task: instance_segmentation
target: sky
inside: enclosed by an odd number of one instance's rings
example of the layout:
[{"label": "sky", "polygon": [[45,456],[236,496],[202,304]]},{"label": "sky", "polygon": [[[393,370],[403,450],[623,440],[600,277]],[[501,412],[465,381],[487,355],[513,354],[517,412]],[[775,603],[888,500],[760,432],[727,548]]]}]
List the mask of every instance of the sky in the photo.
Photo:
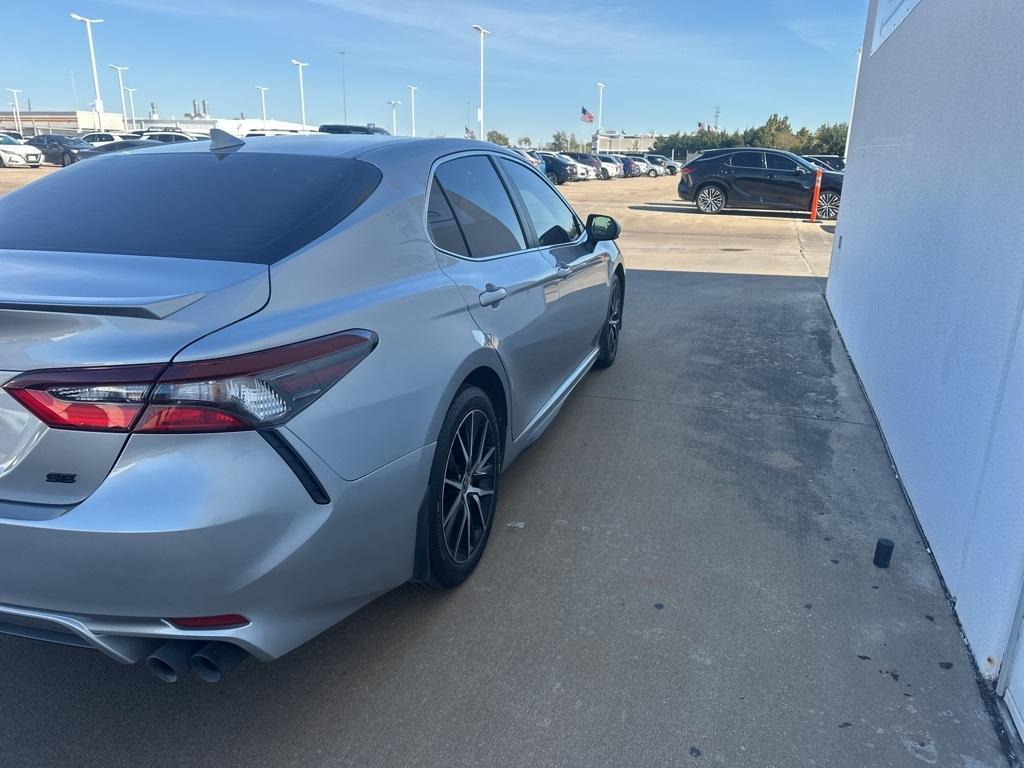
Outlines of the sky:
[{"label": "sky", "polygon": [[699,121],[713,122],[717,106],[720,126],[730,130],[761,124],[773,111],[788,115],[795,127],[845,121],[849,113],[858,48],[863,36],[868,0],[636,0],[632,2],[507,0],[78,0],[26,4],[21,0],[0,0],[19,19],[16,32],[5,36],[0,88],[20,88],[21,109],[68,110],[74,106],[73,72],[80,109],[89,109],[94,97],[84,25],[69,18],[70,12],[105,21],[93,28],[101,93],[107,111],[120,111],[116,73],[106,65],[128,66],[124,85],[135,88],[136,113],[140,115],[155,101],[162,117],[182,117],[196,99],[205,99],[215,117],[260,117],[258,85],[267,86],[268,117],[299,121],[298,73],[290,59],[310,62],[304,72],[307,122],[343,122],[346,103],[348,122],[391,126],[390,100],[398,100],[398,133],[410,132],[409,84],[416,86],[417,135],[461,136],[467,124],[475,130],[479,87],[479,37],[472,24],[489,28],[485,57],[485,128],[542,143],[559,130],[586,136],[593,128],[580,122],[581,106],[598,115],[598,82],[605,83],[602,118],[605,130],[672,132],[693,130]]}]

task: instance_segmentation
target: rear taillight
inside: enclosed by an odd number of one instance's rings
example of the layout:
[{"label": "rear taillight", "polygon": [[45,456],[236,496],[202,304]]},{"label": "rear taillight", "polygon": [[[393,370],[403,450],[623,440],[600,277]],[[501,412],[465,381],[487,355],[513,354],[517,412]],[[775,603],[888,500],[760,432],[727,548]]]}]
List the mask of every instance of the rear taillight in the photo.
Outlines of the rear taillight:
[{"label": "rear taillight", "polygon": [[352,330],[264,351],[205,361],[110,368],[70,369],[34,372],[18,376],[3,387],[47,425],[56,428],[126,432],[213,432],[255,429],[280,425],[310,404],[363,360],[377,345],[377,334],[361,330]]},{"label": "rear taillight", "polygon": [[680,174],[689,174],[693,173],[694,169],[693,167],[687,166],[682,168],[679,171]]}]

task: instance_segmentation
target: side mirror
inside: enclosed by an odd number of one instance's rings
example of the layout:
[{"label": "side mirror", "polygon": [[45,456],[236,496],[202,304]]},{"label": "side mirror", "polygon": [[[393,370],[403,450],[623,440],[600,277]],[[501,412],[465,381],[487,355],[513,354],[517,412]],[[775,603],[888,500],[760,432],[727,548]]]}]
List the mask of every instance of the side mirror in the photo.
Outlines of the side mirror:
[{"label": "side mirror", "polygon": [[610,216],[595,214],[589,214],[586,224],[586,231],[591,242],[595,242],[615,240],[620,236],[620,227],[616,221]]},{"label": "side mirror", "polygon": [[809,172],[802,166],[797,166],[796,171],[797,175],[803,175]]}]

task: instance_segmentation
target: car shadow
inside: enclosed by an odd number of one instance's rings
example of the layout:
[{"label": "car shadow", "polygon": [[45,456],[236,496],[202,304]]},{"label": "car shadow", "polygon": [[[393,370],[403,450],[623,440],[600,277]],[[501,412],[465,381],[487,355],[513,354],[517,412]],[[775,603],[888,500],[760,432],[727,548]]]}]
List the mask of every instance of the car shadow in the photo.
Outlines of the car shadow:
[{"label": "car shadow", "polygon": [[627,206],[632,210],[646,211],[664,213],[675,213],[702,216],[712,215],[757,218],[790,219],[800,220],[808,217],[806,213],[795,211],[779,211],[740,209],[727,209],[717,214],[703,214],[689,203],[651,203]]}]

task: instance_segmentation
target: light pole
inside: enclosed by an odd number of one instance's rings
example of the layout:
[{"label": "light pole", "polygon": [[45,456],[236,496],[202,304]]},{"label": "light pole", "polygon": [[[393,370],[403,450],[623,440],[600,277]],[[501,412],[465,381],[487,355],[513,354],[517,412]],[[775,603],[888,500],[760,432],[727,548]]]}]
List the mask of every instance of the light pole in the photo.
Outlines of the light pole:
[{"label": "light pole", "polygon": [[603,107],[603,95],[606,85],[602,82],[598,82],[597,85],[599,89],[599,103],[597,123],[597,131],[599,135],[602,131]]},{"label": "light pole", "polygon": [[479,128],[478,138],[482,141],[487,139],[484,131],[484,43],[485,37],[491,33],[480,25],[473,25],[473,29],[477,30],[480,35],[480,77],[478,118]]},{"label": "light pole", "polygon": [[263,128],[266,129],[267,125],[266,97],[266,93],[270,88],[257,85],[256,88],[260,93],[262,114]]},{"label": "light pole", "polygon": [[95,94],[94,108],[96,119],[96,130],[102,130],[102,122],[103,105],[101,97],[98,77],[92,32],[92,24],[103,23],[103,19],[89,19],[75,13],[70,13],[71,18],[77,21],[83,22],[86,26],[91,68]]},{"label": "light pole", "polygon": [[392,135],[397,135],[397,108],[402,102],[395,100],[391,100],[387,102],[392,108]]},{"label": "light pole", "polygon": [[844,152],[844,162],[848,157],[849,153],[850,139],[852,131],[852,124],[854,113],[862,57],[862,47],[857,48],[857,61],[853,94],[851,105],[850,116],[847,128],[847,134]]},{"label": "light pole", "polygon": [[419,86],[407,85],[406,88],[410,90],[411,106],[411,136],[416,137],[416,123],[415,100],[415,93]]},{"label": "light pole", "polygon": [[123,72],[129,68],[112,65],[107,65],[112,69],[117,71],[122,110],[123,126],[124,129],[127,133],[128,127],[128,121],[125,97],[123,79]]},{"label": "light pole", "polygon": [[128,93],[131,117],[131,125],[133,131],[137,129],[136,114],[134,104],[134,93],[138,90],[135,88],[125,88],[124,90]]},{"label": "light pole", "polygon": [[346,78],[345,51],[339,51],[342,58],[341,70],[342,74],[343,106],[343,121],[346,125],[348,123],[347,116],[347,91]]},{"label": "light pole", "polygon": [[15,129],[20,133],[22,133],[22,125],[18,100],[18,95],[23,89],[17,89],[7,88],[6,90],[12,93],[13,99],[13,113],[15,124]]},{"label": "light pole", "polygon": [[308,66],[308,62],[301,62],[293,58],[290,62],[298,67],[299,81],[300,108],[302,125],[304,131],[306,128],[306,119],[304,95],[303,69]]}]

